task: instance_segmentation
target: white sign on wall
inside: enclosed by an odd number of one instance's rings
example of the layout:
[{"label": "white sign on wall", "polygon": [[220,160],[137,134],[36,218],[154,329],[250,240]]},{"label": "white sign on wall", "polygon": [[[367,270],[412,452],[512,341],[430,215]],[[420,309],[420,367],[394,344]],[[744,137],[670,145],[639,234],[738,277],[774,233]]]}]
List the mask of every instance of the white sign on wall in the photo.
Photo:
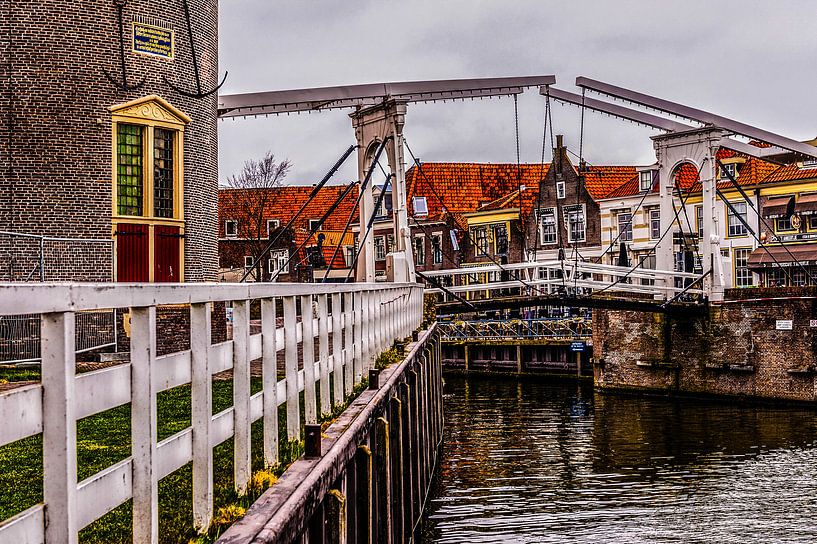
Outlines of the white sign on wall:
[{"label": "white sign on wall", "polygon": [[792,330],[793,328],[793,321],[791,320],[776,320],[776,330]]},{"label": "white sign on wall", "polygon": [[817,319],[810,319],[809,322],[809,327],[813,328],[817,328]]}]

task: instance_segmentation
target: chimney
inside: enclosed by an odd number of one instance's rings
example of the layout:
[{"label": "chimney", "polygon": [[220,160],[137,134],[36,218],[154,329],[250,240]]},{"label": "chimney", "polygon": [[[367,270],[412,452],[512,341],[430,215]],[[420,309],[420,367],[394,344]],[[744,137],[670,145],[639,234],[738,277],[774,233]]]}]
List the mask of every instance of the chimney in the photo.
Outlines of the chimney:
[{"label": "chimney", "polygon": [[563,135],[559,134],[557,135],[556,136],[556,147],[557,149],[561,149],[563,146]]},{"label": "chimney", "polygon": [[565,148],[563,142],[563,135],[559,134],[556,137],[556,147],[553,154],[555,161],[556,175],[556,179],[558,180],[562,179],[562,162]]}]

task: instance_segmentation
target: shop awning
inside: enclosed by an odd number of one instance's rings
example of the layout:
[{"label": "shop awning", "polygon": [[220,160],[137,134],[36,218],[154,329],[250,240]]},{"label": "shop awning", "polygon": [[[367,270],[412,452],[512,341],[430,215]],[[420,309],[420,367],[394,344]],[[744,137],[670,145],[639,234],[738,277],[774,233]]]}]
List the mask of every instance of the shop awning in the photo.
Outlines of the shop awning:
[{"label": "shop awning", "polygon": [[810,215],[817,214],[817,194],[801,195],[795,205],[795,213],[802,215]]},{"label": "shop awning", "polygon": [[763,216],[767,218],[778,218],[789,217],[793,209],[793,196],[787,196],[783,197],[780,197],[769,199],[763,207]]},{"label": "shop awning", "polygon": [[817,265],[817,243],[810,244],[796,244],[784,246],[777,245],[764,248],[757,248],[749,255],[748,264],[748,268],[769,268],[776,267],[778,263],[785,267],[798,266],[798,262],[806,266]]}]

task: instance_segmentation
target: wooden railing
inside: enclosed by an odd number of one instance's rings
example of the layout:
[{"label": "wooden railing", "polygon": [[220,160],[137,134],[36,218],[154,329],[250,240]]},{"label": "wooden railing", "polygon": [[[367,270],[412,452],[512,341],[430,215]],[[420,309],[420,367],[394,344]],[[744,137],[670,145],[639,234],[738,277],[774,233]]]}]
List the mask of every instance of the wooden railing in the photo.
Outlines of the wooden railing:
[{"label": "wooden railing", "polygon": [[[422,316],[422,287],[409,284],[232,284],[0,284],[0,315],[41,314],[42,382],[0,393],[0,447],[42,432],[44,501],[0,523],[0,542],[76,543],[78,531],[129,499],[133,499],[133,541],[139,543],[158,543],[158,481],[192,460],[194,526],[206,530],[213,516],[213,447],[232,436],[234,441],[234,486],[239,495],[245,492],[251,476],[250,425],[263,418],[264,463],[273,466],[279,461],[278,406],[286,405],[287,438],[300,439],[302,408],[306,424],[317,422],[317,401],[322,408],[340,405],[367,373],[377,355],[418,327]],[[75,312],[111,308],[130,308],[130,363],[75,375]],[[77,482],[77,420],[130,402],[131,408],[131,456],[81,481]],[[156,306],[167,304],[190,305],[190,349],[157,357]],[[157,393],[191,383],[192,425],[160,442],[157,435]],[[212,345],[210,304],[214,302],[233,303],[233,339]],[[233,406],[212,416],[212,375],[227,370],[233,372]],[[250,394],[250,362],[261,358],[264,390]],[[250,333],[250,306],[260,300],[261,333]],[[277,380],[278,351],[284,351],[285,379]],[[283,327],[277,327],[277,307],[283,308]],[[314,356],[317,338],[319,357]]]}]

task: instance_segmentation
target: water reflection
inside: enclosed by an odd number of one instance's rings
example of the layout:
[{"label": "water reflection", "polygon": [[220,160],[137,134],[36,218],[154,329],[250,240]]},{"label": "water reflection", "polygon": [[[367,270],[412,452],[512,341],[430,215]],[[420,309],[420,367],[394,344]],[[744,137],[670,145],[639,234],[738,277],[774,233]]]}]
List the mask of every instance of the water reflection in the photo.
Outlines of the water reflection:
[{"label": "water reflection", "polygon": [[600,395],[574,385],[518,381],[447,379],[446,432],[440,469],[426,514],[423,542],[817,542],[817,446],[817,413],[809,410],[735,406],[719,403],[684,402]]}]

